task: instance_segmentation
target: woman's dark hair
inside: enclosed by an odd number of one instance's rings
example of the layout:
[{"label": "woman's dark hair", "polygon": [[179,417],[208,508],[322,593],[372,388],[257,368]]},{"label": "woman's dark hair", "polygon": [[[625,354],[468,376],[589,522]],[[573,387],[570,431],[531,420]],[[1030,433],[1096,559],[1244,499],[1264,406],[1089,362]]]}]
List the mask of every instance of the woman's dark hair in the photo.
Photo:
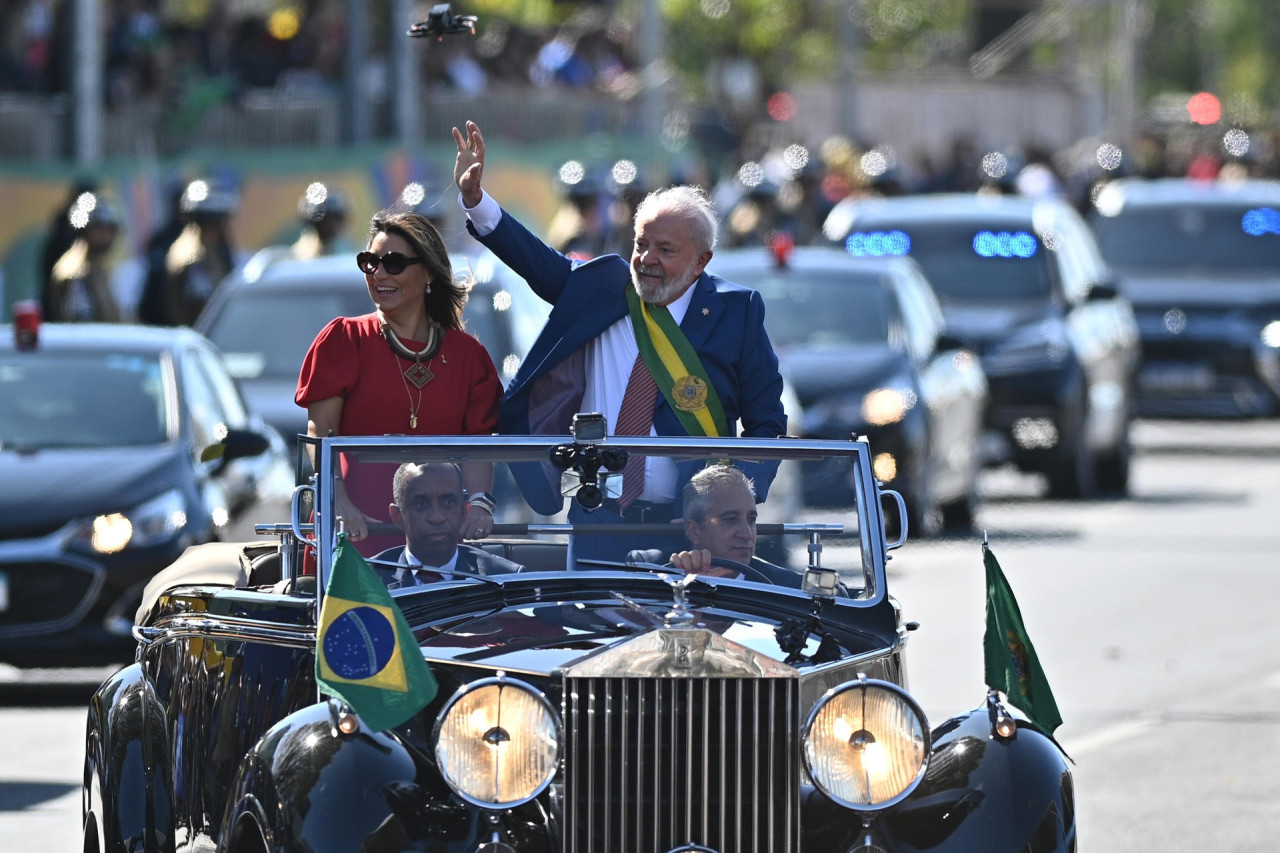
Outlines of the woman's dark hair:
[{"label": "woman's dark hair", "polygon": [[422,258],[431,280],[430,291],[425,297],[425,309],[428,317],[440,326],[447,329],[466,330],[462,315],[469,296],[469,289],[466,282],[455,277],[446,247],[437,229],[427,218],[418,213],[390,210],[376,213],[371,221],[367,248],[378,233],[397,234],[409,244],[412,255]]}]

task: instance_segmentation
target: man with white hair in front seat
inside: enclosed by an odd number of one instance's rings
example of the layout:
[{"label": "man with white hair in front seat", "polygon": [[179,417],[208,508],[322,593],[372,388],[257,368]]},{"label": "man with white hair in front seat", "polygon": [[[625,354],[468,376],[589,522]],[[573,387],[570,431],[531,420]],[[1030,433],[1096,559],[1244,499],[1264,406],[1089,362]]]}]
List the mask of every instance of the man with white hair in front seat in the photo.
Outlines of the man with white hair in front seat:
[{"label": "man with white hair in front seat", "polygon": [[[731,465],[715,464],[698,471],[686,484],[683,491],[683,525],[691,549],[672,553],[667,563],[686,572],[710,576],[761,580],[758,576],[741,572],[730,565],[715,562],[726,560],[747,566],[777,585],[801,587],[802,575],[755,557],[757,509],[752,481],[739,469]],[[628,561],[662,562],[662,552],[657,550],[630,552]]]}]

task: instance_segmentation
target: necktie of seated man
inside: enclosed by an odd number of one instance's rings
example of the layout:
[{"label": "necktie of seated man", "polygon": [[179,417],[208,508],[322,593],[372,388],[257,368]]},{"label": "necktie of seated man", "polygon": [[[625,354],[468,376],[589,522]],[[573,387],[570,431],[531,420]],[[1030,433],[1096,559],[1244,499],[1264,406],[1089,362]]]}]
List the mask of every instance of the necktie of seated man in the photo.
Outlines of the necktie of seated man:
[{"label": "necktie of seated man", "polygon": [[[647,436],[651,432],[658,388],[639,354],[635,361],[623,398],[614,431],[614,435],[628,435]],[[643,489],[645,473],[644,457],[639,454],[632,454],[624,468],[622,493],[619,502],[620,509],[625,511],[638,497]]]}]

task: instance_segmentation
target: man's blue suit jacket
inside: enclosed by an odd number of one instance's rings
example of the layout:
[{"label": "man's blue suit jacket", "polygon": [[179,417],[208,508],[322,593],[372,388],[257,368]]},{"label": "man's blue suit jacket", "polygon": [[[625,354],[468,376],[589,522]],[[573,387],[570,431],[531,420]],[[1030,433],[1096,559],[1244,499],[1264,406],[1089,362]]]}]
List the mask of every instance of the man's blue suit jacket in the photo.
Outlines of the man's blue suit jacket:
[{"label": "man's blue suit jacket", "polygon": [[[494,231],[476,238],[529,284],[536,294],[553,306],[546,324],[505,393],[499,408],[499,431],[505,434],[568,435],[572,416],[579,411],[586,385],[585,366],[586,346],[628,312],[625,289],[632,287],[629,262],[614,254],[576,263],[542,242],[505,211]],[[771,438],[786,434],[786,416],[780,399],[783,385],[776,356],[764,328],[765,307],[759,292],[703,273],[693,285],[695,292],[680,327],[701,360],[721,400],[731,431],[741,421],[742,435]],[[555,480],[519,476],[526,499],[536,511],[552,515],[564,506]],[[658,435],[683,436],[687,433],[661,393],[655,406],[654,423]],[[763,500],[775,469],[752,466],[757,495]],[[700,465],[681,462],[681,486]]]}]

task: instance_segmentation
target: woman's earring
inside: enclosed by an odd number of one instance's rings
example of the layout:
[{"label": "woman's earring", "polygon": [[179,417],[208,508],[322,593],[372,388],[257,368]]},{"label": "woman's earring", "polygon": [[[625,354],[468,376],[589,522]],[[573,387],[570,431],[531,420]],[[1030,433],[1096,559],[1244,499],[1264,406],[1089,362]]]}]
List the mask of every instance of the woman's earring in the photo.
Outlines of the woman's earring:
[{"label": "woman's earring", "polygon": [[429,295],[431,292],[431,283],[432,282],[428,281],[425,288],[425,294]]}]

